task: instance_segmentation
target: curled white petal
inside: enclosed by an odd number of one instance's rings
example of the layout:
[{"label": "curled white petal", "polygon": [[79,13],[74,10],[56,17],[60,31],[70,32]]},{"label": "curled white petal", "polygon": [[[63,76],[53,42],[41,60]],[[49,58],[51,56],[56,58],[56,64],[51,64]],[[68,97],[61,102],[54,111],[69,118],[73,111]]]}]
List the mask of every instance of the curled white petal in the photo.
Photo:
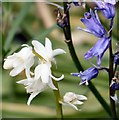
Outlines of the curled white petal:
[{"label": "curled white petal", "polygon": [[53,54],[52,52],[53,55],[51,56],[55,57],[57,55],[67,53],[62,49],[57,49],[53,50]]},{"label": "curled white petal", "polygon": [[64,75],[60,76],[62,77],[57,78],[51,74],[50,73],[51,78],[57,81],[59,81],[63,79],[64,77]]},{"label": "curled white petal", "polygon": [[115,95],[110,97],[117,103],[119,103],[119,98],[118,100],[116,93]]},{"label": "curled white petal", "polygon": [[77,94],[78,101],[79,100],[87,100],[87,97],[83,95],[79,95]]},{"label": "curled white petal", "polygon": [[35,92],[31,94],[27,102],[27,105],[31,105],[30,104],[33,98],[37,96],[39,93],[40,92]]}]

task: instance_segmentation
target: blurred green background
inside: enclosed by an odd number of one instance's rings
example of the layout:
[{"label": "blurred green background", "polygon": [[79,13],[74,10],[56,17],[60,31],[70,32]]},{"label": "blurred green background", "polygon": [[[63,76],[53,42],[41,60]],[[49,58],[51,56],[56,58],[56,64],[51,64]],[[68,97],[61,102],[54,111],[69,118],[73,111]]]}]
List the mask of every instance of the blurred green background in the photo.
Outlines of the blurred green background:
[{"label": "blurred green background", "polygon": [[[31,3],[27,2],[21,3],[23,2],[5,2],[0,4],[0,8],[1,18],[0,24],[1,28],[0,29],[2,37],[0,41],[2,52],[0,56],[1,60],[1,65],[2,65],[6,57],[14,52],[19,50],[22,44],[27,44],[31,45],[31,41],[34,39],[38,40],[44,44],[44,38],[47,37],[51,40],[53,45],[53,49],[60,48],[64,49],[67,53],[65,55],[61,55],[56,57],[57,63],[57,68],[53,64],[53,74],[58,77],[64,74],[65,76],[64,80],[60,81],[59,84],[60,91],[62,96],[67,92],[70,91],[80,94],[86,95],[89,99],[81,106],[78,107],[82,109],[82,111],[75,111],[74,109],[67,106],[63,106],[64,117],[69,118],[107,118],[109,117],[102,107],[98,102],[94,96],[86,86],[79,86],[80,78],[74,77],[69,74],[73,72],[78,72],[70,56],[64,37],[62,30],[56,25],[56,17],[54,11],[57,8],[51,5],[48,5],[43,2],[35,2]],[[53,91],[49,88],[41,93],[36,97],[33,100],[29,107],[26,103],[29,96],[26,92],[23,85],[16,84],[16,81],[23,79],[25,77],[24,72],[15,77],[10,77],[9,74],[10,70],[5,70],[1,69],[0,73],[1,79],[2,89],[0,92],[2,97],[1,106],[0,108],[2,113],[2,118],[54,118],[56,114],[55,111],[55,100],[54,96]],[[83,56],[85,52],[87,52],[94,44],[98,39],[92,35],[78,30],[75,28],[78,26],[84,27],[80,20],[84,13],[87,10],[81,7],[74,7],[73,4],[70,10],[71,21],[71,25],[73,41],[77,55],[83,66],[85,70],[86,69],[91,66],[89,62],[85,60]],[[108,77],[106,72],[101,71],[98,78],[91,80],[94,84],[106,101],[109,103],[108,90]],[[118,21],[119,17],[119,12],[116,13],[114,28],[113,33],[113,46],[115,52],[116,50],[116,44],[119,39],[119,25]],[[106,29],[109,30],[108,26],[109,22],[99,13],[99,16]],[[102,66],[108,66],[108,50],[105,54],[102,62]],[[93,8],[95,4],[91,3],[88,3],[89,6]],[[92,59],[91,62],[96,63],[96,59]],[[119,7],[117,6],[117,11]]]}]

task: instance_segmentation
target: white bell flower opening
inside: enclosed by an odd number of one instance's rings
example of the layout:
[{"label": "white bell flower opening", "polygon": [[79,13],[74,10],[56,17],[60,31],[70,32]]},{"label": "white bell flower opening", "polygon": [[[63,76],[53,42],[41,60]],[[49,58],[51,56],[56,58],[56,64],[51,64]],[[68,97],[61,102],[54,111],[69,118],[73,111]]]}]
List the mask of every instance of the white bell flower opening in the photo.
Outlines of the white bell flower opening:
[{"label": "white bell flower opening", "polygon": [[50,65],[46,63],[43,64],[38,64],[40,65],[36,66],[35,71],[35,79],[37,79],[41,78],[41,81],[44,82],[42,83],[49,84],[47,85],[53,89],[57,90],[57,89],[54,85],[52,81],[53,78],[55,81],[59,81],[63,79],[64,77],[64,75],[63,75],[59,78],[54,77],[51,73]]},{"label": "white bell flower opening", "polygon": [[52,45],[51,41],[47,38],[45,40],[45,46],[44,46],[39,42],[37,40],[33,40],[32,43],[32,44],[34,47],[35,52],[38,54],[40,54],[38,55],[42,57],[40,58],[42,58],[47,62],[52,63],[50,62],[55,62],[54,56],[55,58],[55,56],[60,54],[67,53],[62,49],[58,49],[52,50]]},{"label": "white bell flower opening", "polygon": [[60,101],[60,103],[64,105],[68,105],[72,107],[76,110],[79,110],[76,105],[82,105],[84,100],[87,100],[87,97],[83,95],[79,95],[72,92],[67,92],[63,97],[63,101]]},{"label": "white bell flower opening", "polygon": [[30,104],[33,98],[37,96],[40,92],[44,91],[47,87],[47,84],[43,83],[39,77],[39,79],[30,78],[22,80],[21,80],[16,83],[25,85],[26,92],[31,94],[27,102],[27,105],[31,105]]},{"label": "white bell flower opening", "polygon": [[3,67],[5,69],[12,69],[10,73],[10,76],[15,76],[19,74],[20,73],[25,69],[25,71],[27,78],[30,78],[30,69],[31,67],[34,63],[34,54],[32,52],[32,47],[31,47],[27,45],[23,45],[27,47],[23,47],[18,53],[14,53],[13,55],[8,56],[5,60]]}]

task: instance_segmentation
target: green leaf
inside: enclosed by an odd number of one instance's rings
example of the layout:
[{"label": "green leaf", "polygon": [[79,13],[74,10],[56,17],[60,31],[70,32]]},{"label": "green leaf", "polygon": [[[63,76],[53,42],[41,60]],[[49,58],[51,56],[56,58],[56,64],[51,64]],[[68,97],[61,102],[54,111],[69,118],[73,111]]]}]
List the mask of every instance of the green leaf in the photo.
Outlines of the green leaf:
[{"label": "green leaf", "polygon": [[11,44],[16,31],[17,31],[18,28],[27,14],[30,8],[31,4],[32,3],[25,3],[25,4],[17,16],[15,20],[12,21],[12,26],[9,32],[4,45],[4,50],[7,51],[9,49],[10,45]]}]

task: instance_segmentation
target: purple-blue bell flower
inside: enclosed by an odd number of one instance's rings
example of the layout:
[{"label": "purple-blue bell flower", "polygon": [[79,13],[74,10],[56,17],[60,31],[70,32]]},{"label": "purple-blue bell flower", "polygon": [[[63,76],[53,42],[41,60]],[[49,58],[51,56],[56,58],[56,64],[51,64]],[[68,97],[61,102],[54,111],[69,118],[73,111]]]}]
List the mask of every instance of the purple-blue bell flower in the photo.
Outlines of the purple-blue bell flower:
[{"label": "purple-blue bell flower", "polygon": [[106,31],[102,25],[100,21],[96,10],[95,13],[90,9],[90,12],[85,12],[84,17],[85,18],[81,18],[81,20],[86,27],[86,29],[84,29],[79,27],[76,29],[82,30],[86,32],[90,33],[100,38],[105,37],[107,36],[107,32]]},{"label": "purple-blue bell flower", "polygon": [[119,83],[113,83],[111,86],[112,90],[119,90]]},{"label": "purple-blue bell flower", "polygon": [[95,9],[101,10],[101,11],[103,14],[105,18],[109,19],[114,18],[115,14],[115,4],[116,4],[115,0],[103,0],[105,1],[99,0],[101,1],[94,0],[97,6]]},{"label": "purple-blue bell flower", "polygon": [[109,48],[110,38],[101,38],[101,39],[97,41],[97,42],[88,52],[84,54],[85,59],[87,60],[94,57],[94,56],[97,57],[97,65],[99,65],[100,66],[103,55],[108,48]]},{"label": "purple-blue bell flower", "polygon": [[114,55],[114,63],[118,65],[119,65],[119,54],[115,54],[117,55]]},{"label": "purple-blue bell flower", "polygon": [[94,67],[90,67],[92,68],[89,68],[83,72],[77,73],[72,73],[73,76],[77,76],[81,78],[80,86],[81,85],[85,83],[87,84],[85,85],[88,85],[88,81],[90,81],[92,79],[97,77],[99,72],[100,71],[96,68]]},{"label": "purple-blue bell flower", "polygon": [[80,6],[79,1],[80,0],[72,0],[73,4],[76,6]]}]

